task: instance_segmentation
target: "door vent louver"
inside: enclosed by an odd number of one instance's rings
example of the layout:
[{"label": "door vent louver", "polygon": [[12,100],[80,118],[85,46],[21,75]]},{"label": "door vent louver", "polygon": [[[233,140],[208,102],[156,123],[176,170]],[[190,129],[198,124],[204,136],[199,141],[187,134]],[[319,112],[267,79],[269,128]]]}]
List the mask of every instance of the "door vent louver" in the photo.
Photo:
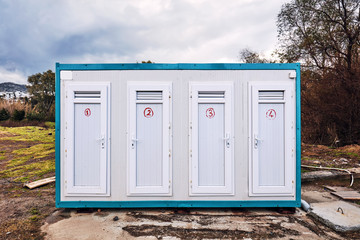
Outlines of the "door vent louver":
[{"label": "door vent louver", "polygon": [[259,91],[259,100],[284,100],[284,91]]},{"label": "door vent louver", "polygon": [[137,100],[162,100],[162,91],[138,91],[137,90],[136,95]]},{"label": "door vent louver", "polygon": [[99,91],[75,91],[74,93],[74,97],[75,99],[82,98],[100,98],[101,92]]},{"label": "door vent louver", "polygon": [[198,98],[201,99],[224,99],[225,97],[225,92],[223,91],[199,91],[198,94]]}]

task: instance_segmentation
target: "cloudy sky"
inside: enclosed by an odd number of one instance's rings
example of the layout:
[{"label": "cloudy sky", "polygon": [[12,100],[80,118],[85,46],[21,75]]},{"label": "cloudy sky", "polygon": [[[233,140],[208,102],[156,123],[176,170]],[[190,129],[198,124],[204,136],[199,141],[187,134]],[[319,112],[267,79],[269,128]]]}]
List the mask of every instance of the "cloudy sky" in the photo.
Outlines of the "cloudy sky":
[{"label": "cloudy sky", "polygon": [[140,62],[144,60],[149,60],[159,63],[239,62],[238,56],[240,49],[249,48],[259,52],[268,57],[276,47],[277,39],[276,18],[282,5],[286,0],[145,0],[58,0],[54,1],[42,0],[0,0],[0,82],[10,81],[26,84],[27,76],[50,69],[54,71],[55,62],[68,63],[85,63]]}]

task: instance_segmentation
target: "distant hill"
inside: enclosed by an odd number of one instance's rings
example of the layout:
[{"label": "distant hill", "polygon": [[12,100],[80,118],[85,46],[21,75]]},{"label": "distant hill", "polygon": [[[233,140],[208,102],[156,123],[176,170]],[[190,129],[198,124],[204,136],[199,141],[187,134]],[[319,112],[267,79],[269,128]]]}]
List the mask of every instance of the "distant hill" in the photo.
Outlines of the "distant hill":
[{"label": "distant hill", "polygon": [[23,93],[27,92],[26,85],[13,83],[11,82],[3,82],[5,83],[0,83],[0,92],[25,92]]}]

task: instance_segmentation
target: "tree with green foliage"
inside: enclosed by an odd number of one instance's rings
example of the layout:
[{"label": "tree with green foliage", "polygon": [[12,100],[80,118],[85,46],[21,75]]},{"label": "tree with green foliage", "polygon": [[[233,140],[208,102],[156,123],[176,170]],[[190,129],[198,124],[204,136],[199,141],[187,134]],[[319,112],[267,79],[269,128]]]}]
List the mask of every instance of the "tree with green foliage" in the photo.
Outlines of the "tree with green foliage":
[{"label": "tree with green foliage", "polygon": [[29,85],[27,85],[27,89],[30,95],[32,104],[36,106],[37,110],[42,114],[47,115],[49,119],[54,117],[49,115],[55,114],[51,110],[55,102],[55,74],[51,70],[45,71],[47,72],[39,73],[35,74],[28,77],[28,81]]},{"label": "tree with green foliage", "polygon": [[340,144],[360,143],[360,56],[360,0],[294,0],[283,5],[278,17],[277,23],[280,46],[277,52],[282,62],[302,62],[302,115],[303,135],[305,140],[316,141],[323,143],[329,143],[340,142]]}]

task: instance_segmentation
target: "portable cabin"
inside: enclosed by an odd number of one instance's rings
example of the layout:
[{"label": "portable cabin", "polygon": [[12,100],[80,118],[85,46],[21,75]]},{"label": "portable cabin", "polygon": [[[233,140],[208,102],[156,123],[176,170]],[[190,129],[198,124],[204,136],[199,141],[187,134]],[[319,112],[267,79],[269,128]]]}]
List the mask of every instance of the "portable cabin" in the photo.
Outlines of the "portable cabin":
[{"label": "portable cabin", "polygon": [[151,64],[66,64],[56,63],[56,206],[68,208],[126,208],[171,207],[300,207],[300,145],[300,64]]}]

